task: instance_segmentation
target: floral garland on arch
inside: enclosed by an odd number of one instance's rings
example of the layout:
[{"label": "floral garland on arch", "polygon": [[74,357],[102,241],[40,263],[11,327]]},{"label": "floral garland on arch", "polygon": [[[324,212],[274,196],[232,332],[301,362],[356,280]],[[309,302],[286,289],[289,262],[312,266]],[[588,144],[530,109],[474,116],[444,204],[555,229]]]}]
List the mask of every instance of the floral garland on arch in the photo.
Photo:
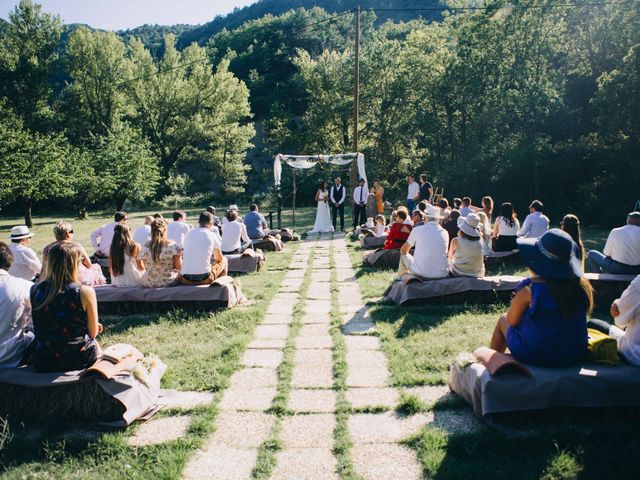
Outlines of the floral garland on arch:
[{"label": "floral garland on arch", "polygon": [[360,153],[348,153],[346,154],[314,155],[289,155],[279,154],[275,156],[274,163],[274,175],[275,185],[279,186],[281,182],[282,166],[283,161],[293,168],[300,169],[310,169],[323,164],[342,165],[347,165],[356,160],[357,164],[359,178],[365,179],[365,184],[368,184],[365,169],[364,154]]}]

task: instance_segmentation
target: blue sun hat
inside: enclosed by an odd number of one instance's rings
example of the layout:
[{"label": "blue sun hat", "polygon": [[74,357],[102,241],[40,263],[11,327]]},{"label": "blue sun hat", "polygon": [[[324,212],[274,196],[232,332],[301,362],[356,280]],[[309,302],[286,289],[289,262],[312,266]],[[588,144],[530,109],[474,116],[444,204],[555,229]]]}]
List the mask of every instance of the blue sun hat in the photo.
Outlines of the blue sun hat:
[{"label": "blue sun hat", "polygon": [[569,234],[559,229],[551,229],[539,238],[518,238],[517,242],[520,256],[525,265],[542,277],[554,280],[568,280],[580,278],[583,273],[580,261],[577,257],[577,246]]}]

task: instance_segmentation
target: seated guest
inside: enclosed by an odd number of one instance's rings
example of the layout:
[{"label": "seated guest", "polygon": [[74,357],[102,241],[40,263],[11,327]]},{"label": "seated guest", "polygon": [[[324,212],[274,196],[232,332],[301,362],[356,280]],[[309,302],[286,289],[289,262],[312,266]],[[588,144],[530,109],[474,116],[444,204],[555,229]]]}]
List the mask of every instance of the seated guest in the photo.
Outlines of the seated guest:
[{"label": "seated guest", "polygon": [[238,214],[237,210],[229,210],[226,214],[226,218],[227,222],[223,224],[222,232],[221,249],[224,254],[236,254],[243,253],[246,249],[251,247],[252,243],[247,232],[246,226],[238,221]]},{"label": "seated guest", "polygon": [[173,212],[173,221],[167,225],[167,239],[176,243],[178,248],[182,249],[185,237],[192,227],[186,221],[186,213],[183,211],[177,210]]},{"label": "seated guest", "polygon": [[587,267],[588,271],[598,273],[606,273],[626,275],[635,275],[640,274],[640,211],[628,213],[627,220],[627,225],[612,230],[609,235],[604,250],[604,254],[594,250],[589,251],[587,257]]},{"label": "seated guest", "polygon": [[248,235],[251,240],[262,240],[268,233],[268,227],[265,219],[259,212],[257,204],[251,204],[249,208],[250,211],[244,217],[244,223]]},{"label": "seated guest", "polygon": [[480,217],[476,214],[472,213],[464,217],[459,217],[457,222],[459,229],[458,237],[454,238],[450,243],[448,256],[450,273],[454,276],[465,276],[477,278],[481,278],[485,276],[484,259],[481,242],[480,221]]},{"label": "seated guest", "polygon": [[220,218],[216,215],[216,208],[213,206],[207,206],[206,211],[212,215],[213,219],[213,225],[221,230],[221,222]]},{"label": "seated guest", "polygon": [[483,210],[477,213],[480,220],[481,243],[482,247],[483,255],[486,256],[490,255],[491,251],[491,223],[488,217]]},{"label": "seated guest", "polygon": [[640,367],[640,327],[637,326],[640,321],[640,275],[638,275],[625,290],[620,297],[613,302],[610,309],[610,313],[615,322],[615,326],[601,320],[589,320],[588,327],[597,329],[609,335],[617,340],[619,353],[630,363],[636,366]]},{"label": "seated guest", "polygon": [[181,266],[181,259],[180,250],[174,241],[167,240],[167,223],[163,220],[154,220],[151,225],[151,240],[144,245],[141,250],[141,259],[145,270],[143,276],[142,283],[144,287],[157,288],[172,286],[178,283]]},{"label": "seated guest", "polygon": [[576,254],[581,263],[584,270],[585,261],[586,257],[584,246],[581,238],[581,234],[580,223],[578,217],[572,214],[568,214],[564,216],[564,217],[560,225],[561,229],[569,234],[572,238],[578,247]]},{"label": "seated guest", "polygon": [[399,206],[397,210],[399,213],[400,211],[404,212],[405,216],[405,218],[404,223],[407,225],[412,225],[410,214],[409,210],[404,206]]},{"label": "seated guest", "polygon": [[220,245],[220,238],[213,230],[213,216],[208,212],[203,212],[199,219],[199,227],[186,234],[181,272],[181,283],[188,285],[199,285],[210,284],[219,278],[227,274],[227,260],[223,257]]},{"label": "seated guest", "polygon": [[558,229],[551,229],[538,239],[517,239],[521,258],[532,272],[531,277],[523,281],[518,288],[507,313],[500,318],[495,328],[490,347],[502,353],[508,348],[516,360],[529,364],[550,367],[565,366],[582,360],[587,355],[587,317],[593,307],[593,290],[583,274],[580,263],[575,254],[576,245],[568,234]]},{"label": "seated guest", "polygon": [[27,349],[33,340],[34,336],[32,332],[28,331],[31,324],[30,290],[33,282],[9,275],[8,271],[13,263],[13,256],[9,247],[4,243],[0,241],[0,368],[12,368],[20,365]]},{"label": "seated guest", "polygon": [[9,274],[15,277],[21,278],[28,281],[34,281],[40,273],[42,269],[42,265],[36,253],[31,247],[31,239],[33,235],[26,226],[16,226],[11,229],[10,237],[11,241],[10,249],[13,257],[13,263],[9,270]]},{"label": "seated guest", "polygon": [[74,231],[70,222],[62,222],[58,222],[54,228],[54,235],[57,241],[46,246],[43,250],[43,269],[41,275],[42,277],[46,276],[46,258],[50,250],[55,244],[63,242],[72,242],[80,248],[82,253],[81,263],[78,274],[80,283],[90,286],[106,285],[106,280],[99,265],[90,263],[90,257],[84,248],[80,243],[74,241]]},{"label": "seated guest", "polygon": [[[449,266],[447,258],[447,250],[449,242],[448,233],[438,223],[441,217],[439,208],[429,204],[425,213],[425,225],[412,230],[407,240],[401,248],[401,256],[398,274],[401,275],[407,272],[423,278],[446,278],[449,274]],[[410,253],[411,247],[416,247],[413,257]]]},{"label": "seated guest", "polygon": [[453,209],[447,218],[442,220],[442,226],[447,232],[449,236],[449,243],[458,236],[459,229],[458,224],[458,219],[460,218],[460,214],[459,210]]},{"label": "seated guest", "polygon": [[460,198],[456,197],[454,197],[452,210],[453,209],[456,210],[460,210],[462,206],[462,201]]},{"label": "seated guest", "polygon": [[153,216],[154,220],[157,219],[164,219],[163,215],[160,213],[155,213]]},{"label": "seated guest", "polygon": [[136,287],[143,285],[143,276],[144,266],[139,258],[141,247],[131,236],[129,225],[117,225],[114,230],[114,235],[110,251],[109,267],[111,274],[111,284],[117,287]]},{"label": "seated guest", "polygon": [[412,226],[406,224],[407,216],[406,209],[401,209],[399,208],[397,212],[395,222],[391,224],[389,232],[383,248],[384,250],[397,249],[401,248],[408,238],[412,230]]},{"label": "seated guest", "polygon": [[544,234],[549,228],[549,218],[543,214],[543,204],[538,200],[534,200],[529,207],[530,214],[526,218],[521,228],[518,232],[518,236],[528,238],[538,238]]},{"label": "seated guest", "polygon": [[148,242],[151,238],[151,226],[150,226],[154,219],[154,216],[146,216],[144,221],[144,225],[141,226],[136,229],[133,234],[133,241],[139,244],[139,245],[143,245]]},{"label": "seated guest", "polygon": [[375,216],[375,222],[374,234],[376,237],[380,237],[386,235],[386,230],[385,219],[383,215],[379,214]]},{"label": "seated guest", "polygon": [[511,203],[506,202],[501,205],[499,214],[494,225],[492,237],[492,250],[496,252],[511,251],[518,248],[516,241],[520,225]]},{"label": "seated guest", "polygon": [[96,254],[103,257],[107,257],[109,254],[111,243],[116,225],[122,223],[126,223],[127,219],[127,214],[124,212],[116,212],[114,216],[114,222],[102,226],[95,230],[91,234],[91,242]]},{"label": "seated guest", "polygon": [[94,288],[79,284],[78,273],[81,262],[82,250],[73,242],[62,242],[54,245],[50,250],[47,257],[46,277],[39,283],[32,287],[30,296],[35,337],[31,361],[36,370],[42,372],[51,372],[80,370],[91,366],[100,356],[100,348],[96,340],[97,335],[102,331],[102,327],[98,322],[98,312],[96,296]]},{"label": "seated guest", "polygon": [[369,192],[366,203],[366,218],[374,218],[378,213],[378,201],[376,197],[376,191],[374,187],[372,187]]},{"label": "seated guest", "polygon": [[[242,218],[239,214],[239,209],[237,205],[233,204],[228,206],[227,212],[230,211],[235,211],[237,215],[237,219],[235,220],[239,223],[243,223],[243,219]],[[226,215],[225,213],[225,215],[222,219],[222,225],[226,224],[229,221]]]},{"label": "seated guest", "polygon": [[441,211],[441,215],[443,218],[443,220],[447,218],[451,212],[451,208],[449,207],[449,203],[447,199],[445,198],[441,198],[438,202],[438,207],[439,207]]},{"label": "seated guest", "polygon": [[417,209],[412,212],[411,221],[413,228],[424,225],[424,223],[423,214],[421,210]]},{"label": "seated guest", "polygon": [[489,220],[489,223],[492,219],[493,212],[494,206],[494,202],[491,196],[486,196],[482,198],[482,207],[481,211],[486,215]]},{"label": "seated guest", "polygon": [[463,217],[467,216],[468,214],[473,213],[481,209],[472,205],[472,199],[469,197],[464,197],[462,200],[462,205],[460,209],[460,216]]}]

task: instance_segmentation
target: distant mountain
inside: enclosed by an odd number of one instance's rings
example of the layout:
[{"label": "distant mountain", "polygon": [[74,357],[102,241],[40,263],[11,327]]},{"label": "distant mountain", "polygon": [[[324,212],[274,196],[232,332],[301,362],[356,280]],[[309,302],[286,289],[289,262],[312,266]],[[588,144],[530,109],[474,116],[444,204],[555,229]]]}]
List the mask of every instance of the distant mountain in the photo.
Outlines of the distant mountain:
[{"label": "distant mountain", "polygon": [[150,49],[153,55],[160,56],[164,50],[164,35],[168,34],[172,34],[179,37],[198,27],[193,25],[179,24],[167,26],[163,25],[154,25],[146,24],[135,28],[126,30],[121,30],[116,33],[126,41],[131,36],[139,38],[146,47]]},{"label": "distant mountain", "polygon": [[[435,7],[442,5],[439,0],[259,0],[258,2],[240,9],[235,10],[226,16],[219,16],[210,22],[191,29],[185,32],[179,37],[178,46],[183,48],[194,42],[203,44],[213,35],[224,29],[234,29],[248,21],[257,19],[269,14],[274,15],[279,15],[292,9],[301,8],[310,9],[314,7],[319,7],[331,13],[339,13],[355,9],[358,3],[363,10],[374,8],[383,9],[415,9]],[[432,19],[440,19],[440,13],[436,11],[387,11],[375,12],[380,23],[389,19],[398,20],[408,20],[417,18]]]}]

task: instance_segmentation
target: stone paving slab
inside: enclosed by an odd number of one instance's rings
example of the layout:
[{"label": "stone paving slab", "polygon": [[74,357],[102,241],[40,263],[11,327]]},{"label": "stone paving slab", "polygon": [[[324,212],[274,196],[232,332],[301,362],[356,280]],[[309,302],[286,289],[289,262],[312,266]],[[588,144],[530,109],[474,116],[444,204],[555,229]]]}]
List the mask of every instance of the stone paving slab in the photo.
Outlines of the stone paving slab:
[{"label": "stone paving slab", "polygon": [[362,319],[354,318],[356,319],[347,320],[341,328],[344,335],[354,335],[371,334],[376,331],[375,326],[373,322],[370,318],[366,319]]},{"label": "stone paving slab", "polygon": [[328,335],[321,336],[312,336],[298,337],[295,339],[295,343],[296,349],[331,349],[333,345],[332,337]]},{"label": "stone paving slab", "polygon": [[222,410],[264,411],[270,408],[276,393],[276,387],[255,387],[248,390],[244,388],[230,388],[224,391],[222,398],[219,405]]},{"label": "stone paving slab", "polygon": [[307,273],[303,270],[291,270],[289,271],[288,271],[285,277],[285,281],[287,279],[300,278],[304,277]]},{"label": "stone paving slab", "polygon": [[329,270],[323,270],[319,271],[312,271],[310,278],[312,284],[319,283],[325,283],[330,282],[331,278],[331,271]]},{"label": "stone paving slab", "polygon": [[289,292],[278,292],[271,302],[272,303],[289,304],[295,306],[299,299],[299,295],[295,293]]},{"label": "stone paving slab", "polygon": [[326,349],[317,349],[315,350],[296,350],[294,354],[294,366],[300,366],[302,365],[311,367],[327,365],[331,365],[333,360],[333,356],[332,352]]},{"label": "stone paving slab", "polygon": [[345,343],[348,351],[365,350],[380,350],[381,344],[379,338],[375,336],[365,335],[348,335],[344,337]]},{"label": "stone paving slab", "polygon": [[345,304],[339,304],[339,309],[341,314],[345,315],[358,316],[364,317],[364,316],[368,315],[368,310],[366,306],[362,306],[364,302],[358,303],[352,303],[350,302]]},{"label": "stone paving slab", "polygon": [[346,392],[346,398],[353,408],[361,408],[378,406],[382,406],[390,408],[394,408],[398,403],[400,396],[398,391],[394,388],[365,388],[349,388]]},{"label": "stone paving slab", "polygon": [[293,316],[294,304],[271,303],[265,313],[269,315]]},{"label": "stone paving slab", "polygon": [[187,415],[179,415],[181,416],[162,417],[156,418],[143,423],[133,436],[129,437],[127,440],[128,445],[139,447],[158,444],[175,440],[185,436],[191,422],[191,417]]},{"label": "stone paving slab", "polygon": [[430,412],[423,414],[418,414],[411,416],[402,416],[393,411],[390,412],[370,414],[366,413],[349,415],[348,426],[351,437],[355,444],[370,443],[396,443],[406,439],[417,432],[426,425],[434,422],[434,415]]},{"label": "stone paving slab", "polygon": [[330,314],[332,307],[331,302],[327,300],[308,300],[304,307],[304,312],[308,314]]},{"label": "stone paving slab", "polygon": [[287,449],[277,452],[276,457],[277,464],[270,478],[273,480],[337,480],[339,477],[336,471],[337,466],[335,458],[330,448],[305,448],[303,449]]},{"label": "stone paving slab", "polygon": [[230,388],[240,389],[242,388],[246,389],[276,386],[278,382],[277,372],[276,368],[244,368],[237,371],[230,377],[229,384]]},{"label": "stone paving slab", "polygon": [[251,479],[253,468],[256,462],[258,454],[257,448],[251,449],[244,449],[224,446],[222,445],[214,445],[198,453],[194,459],[188,463],[183,475],[183,480],[238,480]]},{"label": "stone paving slab", "polygon": [[293,316],[291,315],[271,314],[267,314],[263,319],[260,324],[263,325],[275,325],[279,324],[284,325],[290,325],[293,321]]},{"label": "stone paving slab", "polygon": [[289,325],[259,325],[255,328],[254,339],[286,339],[289,334]]},{"label": "stone paving slab", "polygon": [[254,339],[248,346],[249,349],[284,349],[286,345],[286,339]]},{"label": "stone paving slab", "polygon": [[394,480],[398,479],[407,480],[419,480],[423,478],[420,465],[413,450],[402,445],[392,444],[365,444],[363,445],[354,445],[351,451],[353,465],[355,472],[366,480]]},{"label": "stone paving slab", "polygon": [[343,283],[355,282],[356,280],[355,276],[356,274],[355,270],[351,269],[340,268],[336,268],[335,273],[336,271],[336,277],[338,282],[345,282]]},{"label": "stone paving slab", "polygon": [[331,324],[332,320],[330,314],[326,313],[307,313],[302,316],[301,323],[304,324]]},{"label": "stone paving slab", "polygon": [[291,269],[296,269],[303,270],[307,268],[307,262],[305,261],[303,262],[293,262],[289,264],[288,268]]},{"label": "stone paving slab", "polygon": [[328,322],[327,323],[305,324],[300,328],[297,338],[328,336],[330,331],[331,326]]},{"label": "stone paving slab", "polygon": [[327,300],[331,300],[331,284],[323,282],[324,283],[312,283],[308,290],[306,298],[308,299]]},{"label": "stone paving slab", "polygon": [[208,446],[218,445],[219,446],[228,446],[236,448],[258,448],[269,436],[275,421],[275,417],[271,415],[260,412],[249,412],[221,411],[216,418],[216,430],[208,442]]},{"label": "stone paving slab", "polygon": [[347,367],[347,386],[352,387],[385,387],[389,382],[389,374],[386,357],[381,351],[367,350],[358,350],[354,351],[348,351],[346,355]]},{"label": "stone paving slab", "polygon": [[160,403],[164,405],[167,408],[178,408],[187,410],[202,406],[211,404],[215,395],[210,392],[180,391],[169,390],[164,392],[167,395],[160,398]]},{"label": "stone paving slab", "polygon": [[263,349],[259,350],[255,349],[247,349],[241,361],[242,365],[250,367],[258,367],[277,368],[283,360],[283,354],[282,350],[271,350]]},{"label": "stone paving slab", "polygon": [[[292,376],[292,386],[296,388],[333,388],[333,371],[331,362],[326,364],[318,365],[311,367],[307,364],[301,364],[294,366]],[[331,350],[324,350],[329,352]]]},{"label": "stone paving slab", "polygon": [[336,400],[337,396],[335,390],[316,390],[294,389],[290,391],[288,402],[288,409],[298,413],[331,413],[335,412]]},{"label": "stone paving slab", "polygon": [[332,448],[334,442],[333,433],[336,423],[336,417],[332,414],[319,413],[317,414],[299,414],[283,418],[282,422],[281,439],[286,448],[316,448],[321,447]]},{"label": "stone paving slab", "polygon": [[280,288],[281,293],[282,292],[289,292],[298,294],[301,288],[301,285],[293,284],[286,284],[286,285],[283,283]]},{"label": "stone paving slab", "polygon": [[284,279],[282,282],[280,287],[280,291],[285,291],[285,287],[294,288],[295,288],[299,289],[302,285],[304,281],[304,278],[291,278],[289,279]]}]

